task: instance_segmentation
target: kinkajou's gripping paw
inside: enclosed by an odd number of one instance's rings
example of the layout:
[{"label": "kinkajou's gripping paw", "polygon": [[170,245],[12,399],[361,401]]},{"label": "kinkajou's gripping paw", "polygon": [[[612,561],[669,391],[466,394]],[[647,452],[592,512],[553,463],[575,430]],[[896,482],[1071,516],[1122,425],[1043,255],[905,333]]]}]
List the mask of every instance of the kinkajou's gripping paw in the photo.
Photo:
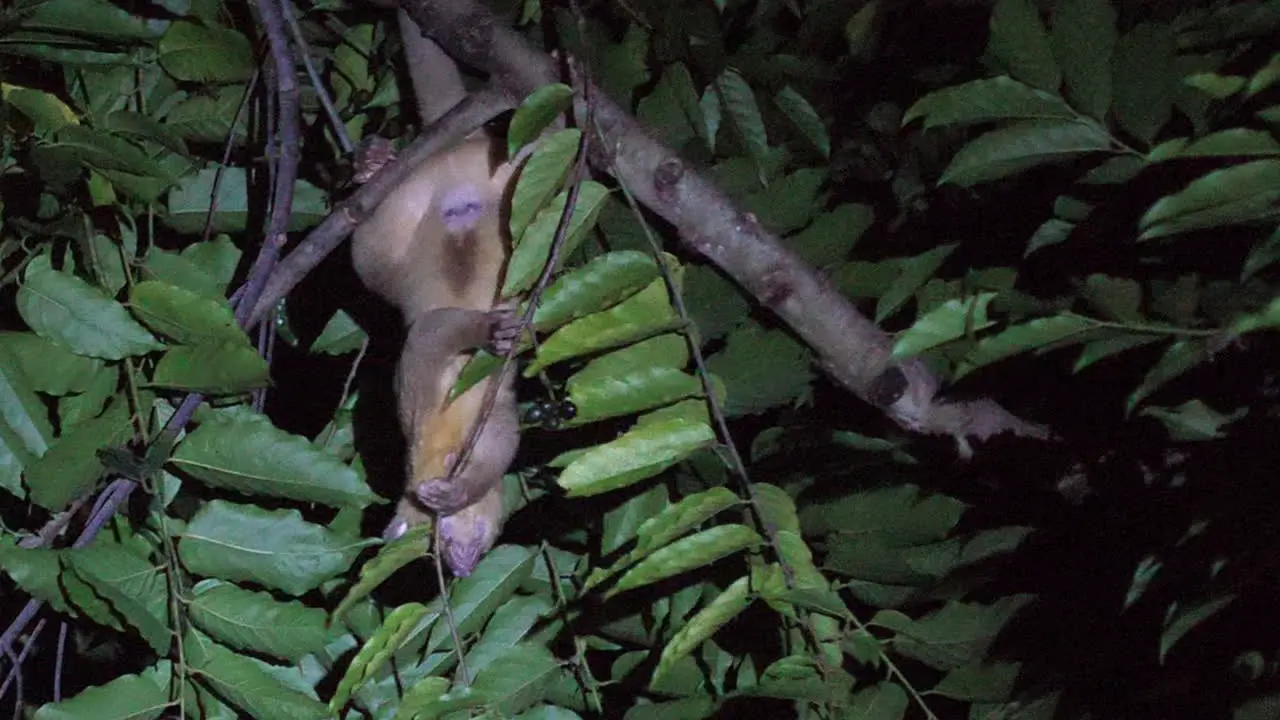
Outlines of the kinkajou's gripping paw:
[{"label": "kinkajou's gripping paw", "polygon": [[380,170],[395,159],[396,153],[390,140],[377,135],[373,135],[365,138],[356,149],[354,160],[354,168],[353,181],[358,184],[363,184],[367,182]]},{"label": "kinkajou's gripping paw", "polygon": [[490,311],[489,315],[491,323],[490,340],[488,350],[497,356],[506,356],[519,341],[521,332],[521,318],[515,306],[511,304],[501,304]]}]

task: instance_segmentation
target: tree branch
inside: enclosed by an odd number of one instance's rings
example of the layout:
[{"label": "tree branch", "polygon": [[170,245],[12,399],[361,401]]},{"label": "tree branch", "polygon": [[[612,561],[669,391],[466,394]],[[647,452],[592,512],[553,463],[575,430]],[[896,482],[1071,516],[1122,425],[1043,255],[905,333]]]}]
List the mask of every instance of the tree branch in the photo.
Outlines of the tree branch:
[{"label": "tree branch", "polygon": [[[593,166],[623,182],[641,203],[675,226],[684,245],[720,267],[791,327],[815,351],[821,368],[860,398],[884,411],[896,424],[916,432],[953,436],[964,454],[969,453],[966,437],[981,440],[1005,431],[1045,440],[1048,430],[1018,418],[991,400],[951,404],[937,395],[941,382],[918,358],[891,360],[892,338],[862,314],[816,269],[807,265],[708,180],[688,167],[675,151],[656,140],[626,110],[595,88],[596,128],[600,141],[591,143]],[[402,6],[427,34],[459,61],[485,72],[514,95],[521,97],[556,79],[554,62],[472,0],[404,0]]]}]

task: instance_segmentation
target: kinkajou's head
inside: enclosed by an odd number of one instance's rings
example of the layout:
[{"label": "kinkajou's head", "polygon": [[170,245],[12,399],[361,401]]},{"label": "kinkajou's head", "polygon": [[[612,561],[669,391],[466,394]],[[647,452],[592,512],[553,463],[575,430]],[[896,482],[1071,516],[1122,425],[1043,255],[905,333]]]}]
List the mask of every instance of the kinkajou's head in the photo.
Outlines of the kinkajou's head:
[{"label": "kinkajou's head", "polygon": [[462,577],[469,576],[484,556],[493,546],[501,532],[502,520],[502,495],[500,486],[493,489],[482,499],[458,512],[439,519],[439,549],[455,576]]}]

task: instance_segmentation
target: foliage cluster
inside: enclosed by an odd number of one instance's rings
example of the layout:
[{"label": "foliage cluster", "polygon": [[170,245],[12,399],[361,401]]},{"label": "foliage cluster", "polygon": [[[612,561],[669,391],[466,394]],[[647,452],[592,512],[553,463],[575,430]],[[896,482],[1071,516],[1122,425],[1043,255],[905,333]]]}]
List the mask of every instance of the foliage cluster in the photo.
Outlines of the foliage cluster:
[{"label": "foliage cluster", "polygon": [[[504,541],[442,598],[421,555],[425,531],[385,545],[372,538],[398,467],[364,417],[388,413],[375,388],[387,367],[365,362],[357,392],[342,386],[347,367],[365,357],[370,302],[344,290],[296,298],[270,330],[289,344],[268,361],[234,319],[227,295],[244,276],[260,237],[272,144],[254,119],[271,111],[256,72],[257,29],[247,8],[210,0],[125,7],[103,0],[37,0],[6,10],[2,232],[0,242],[6,330],[0,337],[0,487],[7,495],[0,563],[8,584],[72,624],[70,657],[37,630],[25,636],[46,663],[75,663],[58,702],[39,665],[24,670],[26,707],[38,719],[87,717],[424,718],[442,716],[692,718],[763,712],[804,717],[1052,717],[1108,708],[1018,635],[1017,618],[1055,601],[1001,568],[1027,554],[1034,521],[946,483],[951,461],[855,412],[811,366],[811,354],[712,267],[678,251],[617,186],[581,182],[556,276],[533,315],[540,342],[521,353],[522,399],[568,398],[579,412],[555,429],[529,428],[506,488],[512,515]],[[596,81],[877,321],[897,329],[895,354],[924,356],[950,383],[985,379],[999,393],[1001,368],[1031,366],[1040,385],[1104,384],[1080,415],[1117,417],[1108,427],[1157,426],[1157,468],[1141,467],[1146,489],[1174,499],[1221,448],[1270,457],[1255,439],[1274,436],[1274,388],[1259,379],[1241,391],[1212,379],[1223,362],[1243,364],[1280,321],[1274,262],[1280,258],[1280,59],[1267,39],[1280,32],[1280,2],[1152,4],[1103,0],[1001,0],[982,10],[983,54],[914,65],[899,56],[909,30],[936,20],[910,2],[649,2],[594,8],[590,20],[531,2],[510,9],[533,39],[589,59]],[[1188,508],[1176,527],[1117,550],[1129,579],[1100,617],[1154,611],[1158,627],[1135,641],[1159,665],[1194,644],[1200,624],[1224,617],[1270,588],[1266,519],[1243,515],[1237,501]],[[291,231],[313,228],[344,193],[341,135],[403,129],[393,35],[363,10],[322,4],[302,9],[294,39],[337,106],[345,132],[330,128],[315,91],[304,100],[306,177],[294,187]],[[529,291],[542,271],[567,202],[582,130],[552,133],[528,160],[514,194],[509,292]],[[1207,702],[1245,719],[1276,712],[1276,647],[1258,637],[1206,672],[1234,672],[1233,690]],[[46,519],[80,525],[93,492],[117,476],[139,480],[145,497],[85,547],[30,542]],[[1033,223],[1012,252],[956,214],[937,185],[975,207],[992,197],[1049,199],[1002,212]],[[568,88],[552,85],[527,100],[510,122],[509,145],[518,150],[568,106]],[[1070,476],[1019,478],[1093,503],[1114,501],[1091,458]],[[138,457],[189,391],[209,398],[176,445]],[[722,408],[751,480],[741,477],[710,406]],[[892,96],[873,82],[840,90],[842,77],[904,80]],[[329,383],[291,397],[291,375]],[[1260,497],[1243,481],[1212,497]],[[941,224],[949,238],[937,243],[919,228]],[[256,401],[276,381],[270,414]],[[335,409],[314,417],[316,394]],[[463,657],[470,683],[451,679]],[[471,377],[498,364],[481,356]],[[1113,458],[1127,449],[1095,440]]]}]

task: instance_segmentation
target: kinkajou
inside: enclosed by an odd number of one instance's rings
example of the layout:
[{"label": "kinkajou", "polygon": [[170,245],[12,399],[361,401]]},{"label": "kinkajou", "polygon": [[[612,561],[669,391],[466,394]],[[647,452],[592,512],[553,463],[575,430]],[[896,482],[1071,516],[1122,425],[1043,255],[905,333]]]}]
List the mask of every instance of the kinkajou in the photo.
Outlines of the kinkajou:
[{"label": "kinkajou", "polygon": [[[498,389],[494,406],[467,461],[450,482],[445,480],[483,410],[484,397],[497,378],[492,375],[449,403],[444,402],[472,351],[483,345],[503,354],[517,339],[518,323],[514,312],[498,298],[509,250],[503,205],[514,164],[496,164],[493,157],[499,146],[482,130],[420,165],[353,233],[352,263],[363,282],[402,311],[408,331],[396,375],[399,417],[408,445],[406,493],[383,536],[391,540],[426,518],[423,507],[439,516],[439,548],[455,575],[468,576],[499,535],[503,518],[501,481],[516,452],[520,435],[512,372]],[[397,15],[422,123],[429,124],[463,98],[465,92],[457,66],[400,10]]]}]

